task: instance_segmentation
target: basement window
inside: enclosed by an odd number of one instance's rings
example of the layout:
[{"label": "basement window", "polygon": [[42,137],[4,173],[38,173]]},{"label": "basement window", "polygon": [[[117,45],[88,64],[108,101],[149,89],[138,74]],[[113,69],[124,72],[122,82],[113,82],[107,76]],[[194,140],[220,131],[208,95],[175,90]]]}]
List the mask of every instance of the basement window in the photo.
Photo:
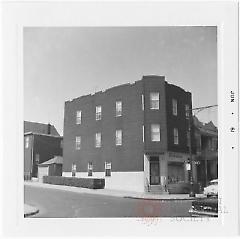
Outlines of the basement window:
[{"label": "basement window", "polygon": [[105,162],[105,175],[106,177],[109,176],[107,177],[111,176],[111,162]]},{"label": "basement window", "polygon": [[88,164],[88,176],[92,176],[93,174],[93,164],[94,163],[90,162]]}]

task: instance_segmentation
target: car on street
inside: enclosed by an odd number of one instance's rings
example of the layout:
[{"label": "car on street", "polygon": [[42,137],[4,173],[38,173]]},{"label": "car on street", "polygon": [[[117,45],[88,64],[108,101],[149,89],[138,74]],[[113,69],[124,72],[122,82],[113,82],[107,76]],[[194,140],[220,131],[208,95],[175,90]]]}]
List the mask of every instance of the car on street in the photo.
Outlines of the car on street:
[{"label": "car on street", "polygon": [[215,180],[211,180],[208,186],[204,188],[204,193],[203,191],[204,195],[206,195],[208,197],[213,196],[217,196],[218,194],[218,179],[213,179]]},{"label": "car on street", "polygon": [[189,211],[190,216],[195,217],[218,217],[218,199],[217,197],[213,197],[211,198],[207,198],[195,200],[192,203],[192,205]]}]

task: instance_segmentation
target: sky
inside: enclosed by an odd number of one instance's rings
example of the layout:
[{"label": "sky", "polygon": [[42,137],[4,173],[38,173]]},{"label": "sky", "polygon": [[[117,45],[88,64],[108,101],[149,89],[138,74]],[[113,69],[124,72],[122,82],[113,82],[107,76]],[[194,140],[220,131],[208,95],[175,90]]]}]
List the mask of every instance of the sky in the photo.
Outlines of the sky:
[{"label": "sky", "polygon": [[[80,96],[92,93],[125,83],[132,83],[141,79],[143,75],[164,75],[169,83],[177,85],[192,93],[193,107],[199,107],[217,104],[217,36],[216,27],[25,27],[23,40],[24,74],[24,120],[36,122],[53,124],[61,135],[63,134],[64,102]],[[217,126],[217,107],[197,112],[197,117],[205,123],[212,121]]]}]

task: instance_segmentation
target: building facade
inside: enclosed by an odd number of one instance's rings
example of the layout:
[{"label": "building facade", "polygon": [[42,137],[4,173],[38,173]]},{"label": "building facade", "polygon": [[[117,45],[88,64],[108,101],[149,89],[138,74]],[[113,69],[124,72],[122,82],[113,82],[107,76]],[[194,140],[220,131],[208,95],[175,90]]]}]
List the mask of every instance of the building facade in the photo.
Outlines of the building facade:
[{"label": "building facade", "polygon": [[[189,156],[189,149],[190,137],[188,131],[188,127],[189,113],[188,109],[192,107],[191,93],[185,91],[180,87],[167,83],[164,76],[143,76],[142,80],[129,84],[122,85],[108,89],[102,92],[98,92],[92,95],[87,95],[65,102],[64,125],[63,159],[63,176],[92,177],[105,177],[105,182],[106,188],[129,190],[143,192],[148,190],[149,186],[158,188],[159,191],[166,191],[168,183],[184,181],[185,182],[189,180],[188,172],[186,166]],[[192,140],[194,135],[194,129],[192,129]],[[192,145],[194,149],[194,143]]]},{"label": "building facade", "polygon": [[44,124],[32,122],[24,121],[24,179],[30,179],[33,177],[38,177],[38,165],[49,160],[55,156],[62,156],[62,141],[63,139],[58,133],[54,126],[49,124]]},{"label": "building facade", "polygon": [[203,123],[199,121],[197,117],[193,117],[194,121],[195,132],[196,146],[196,157],[197,167],[197,173],[198,181],[202,186],[206,186],[210,180],[217,179],[218,177],[218,130],[216,126],[215,126],[211,120],[209,123],[203,124]]}]

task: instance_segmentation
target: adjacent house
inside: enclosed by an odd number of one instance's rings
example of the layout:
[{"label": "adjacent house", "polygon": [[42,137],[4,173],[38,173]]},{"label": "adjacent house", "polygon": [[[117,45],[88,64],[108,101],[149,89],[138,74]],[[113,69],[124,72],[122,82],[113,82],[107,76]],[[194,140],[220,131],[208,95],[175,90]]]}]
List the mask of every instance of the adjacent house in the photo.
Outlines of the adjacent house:
[{"label": "adjacent house", "polygon": [[201,186],[206,186],[209,181],[213,179],[217,179],[218,177],[218,130],[216,126],[214,125],[212,121],[209,121],[211,122],[205,124],[199,121],[197,117],[194,116],[193,118],[195,129],[195,137],[197,148],[197,153],[195,158],[198,163],[197,168],[198,181],[203,185]]},{"label": "adjacent house", "polygon": [[[175,85],[170,84],[166,81],[164,76],[148,75],[132,84],[127,84],[121,85],[93,94],[87,95],[65,102],[64,123],[63,164],[63,176],[90,177],[98,177],[105,178],[105,182],[106,188],[129,190],[143,192],[151,188],[162,192],[166,190],[169,183],[184,182],[188,182],[189,176],[186,165],[189,161],[189,152],[190,138],[188,122],[192,106],[192,98],[191,93]],[[197,178],[195,165],[193,169],[194,180],[196,181]],[[192,144],[193,154],[195,151],[195,143],[192,139]],[[191,135],[193,140],[194,133],[194,127],[192,127]]]},{"label": "adjacent house", "polygon": [[62,156],[62,142],[63,138],[59,134],[54,126],[50,124],[46,124],[38,123],[34,122],[24,121],[24,179],[30,179],[33,177],[38,177],[38,165],[44,162],[49,160],[55,156]]}]

